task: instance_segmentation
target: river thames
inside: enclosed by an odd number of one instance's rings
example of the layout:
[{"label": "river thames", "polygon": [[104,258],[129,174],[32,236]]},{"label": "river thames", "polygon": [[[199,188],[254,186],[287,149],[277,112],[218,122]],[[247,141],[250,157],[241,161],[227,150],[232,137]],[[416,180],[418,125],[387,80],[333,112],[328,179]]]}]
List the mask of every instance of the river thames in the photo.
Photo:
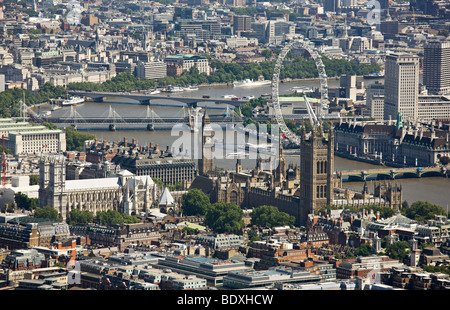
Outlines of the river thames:
[{"label": "river thames", "polygon": [[[410,203],[421,200],[440,205],[446,209],[450,200],[450,178],[436,177],[427,177],[419,179],[400,179],[393,181],[402,185],[403,191],[403,199]],[[136,138],[140,145],[146,145],[150,143],[159,144],[164,148],[171,145],[180,136],[171,134],[170,130],[157,130],[153,131],[137,130],[120,130],[116,131],[86,131],[101,139],[112,141],[121,141],[126,137],[129,141]],[[119,115],[124,117],[128,116],[145,115],[147,107],[134,102],[123,101],[119,103],[116,97],[103,103],[87,102],[76,107],[76,111],[82,116],[107,116],[111,108]],[[257,97],[266,94],[272,94],[270,85],[250,88],[235,88],[229,85],[215,85],[213,86],[204,86],[195,91],[185,91],[175,96],[199,97],[208,95],[212,98],[220,98],[226,95],[234,95],[238,97],[242,97],[251,95]],[[335,171],[352,170],[363,170],[379,168],[379,166],[361,162],[335,157]],[[298,82],[279,83],[279,94],[292,93],[291,89],[295,86],[309,87],[313,88],[318,87],[318,80],[306,80]],[[183,115],[183,109],[179,107],[173,107],[153,106],[152,108],[159,116],[172,115]],[[219,168],[235,170],[235,159],[222,159],[215,161],[215,165]],[[345,182],[344,187],[361,192],[363,186],[363,182]],[[56,116],[67,115],[71,107],[64,107],[51,113]],[[244,169],[252,169],[255,165],[255,160],[246,159],[242,161]],[[299,164],[299,155],[286,155],[287,163]],[[339,86],[339,81],[335,79],[329,79],[328,84],[330,88]],[[44,105],[39,108],[41,112],[49,110],[49,106]],[[373,181],[368,181],[370,191],[373,192]],[[364,80],[366,86],[375,80]],[[224,113],[219,110],[211,113]]]}]

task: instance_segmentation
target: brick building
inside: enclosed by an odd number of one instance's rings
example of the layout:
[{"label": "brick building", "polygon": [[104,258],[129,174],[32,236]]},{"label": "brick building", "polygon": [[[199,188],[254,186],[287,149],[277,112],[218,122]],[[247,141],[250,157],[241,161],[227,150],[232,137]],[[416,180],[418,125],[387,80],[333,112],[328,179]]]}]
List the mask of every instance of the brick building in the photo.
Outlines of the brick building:
[{"label": "brick building", "polygon": [[70,234],[68,225],[65,223],[60,223],[56,221],[36,219],[31,217],[20,217],[20,219],[13,219],[5,223],[0,223],[0,247],[11,249],[24,249],[41,246],[42,247],[49,247],[58,239],[68,237]]},{"label": "brick building", "polygon": [[160,235],[158,229],[153,223],[137,223],[135,224],[116,225],[110,226],[87,225],[71,226],[70,228],[72,235],[82,236],[86,238],[86,243],[90,245],[113,247],[117,247],[121,250],[132,244],[144,244],[149,245],[159,240]]},{"label": "brick building", "polygon": [[290,262],[297,261],[297,262],[315,258],[314,254],[310,248],[304,247],[299,244],[295,244],[284,242],[280,242],[273,240],[269,240],[265,241],[257,241],[253,242],[250,248],[247,256],[260,259],[259,266],[264,269],[266,267],[277,266],[281,264]]},{"label": "brick building", "polygon": [[389,271],[392,267],[403,267],[404,265],[397,260],[388,258],[387,256],[371,256],[367,257],[359,257],[355,259],[348,259],[343,261],[340,265],[336,267],[336,275],[337,279],[353,279],[357,277],[366,278],[369,276],[372,276],[377,273]]}]

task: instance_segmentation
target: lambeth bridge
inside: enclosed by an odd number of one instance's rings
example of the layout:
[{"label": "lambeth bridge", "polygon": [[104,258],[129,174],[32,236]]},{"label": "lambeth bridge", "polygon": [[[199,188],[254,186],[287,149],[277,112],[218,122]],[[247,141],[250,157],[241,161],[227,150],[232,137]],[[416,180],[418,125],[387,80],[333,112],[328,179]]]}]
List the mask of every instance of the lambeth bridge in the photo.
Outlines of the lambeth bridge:
[{"label": "lambeth bridge", "polygon": [[354,182],[370,180],[392,180],[404,178],[410,178],[433,177],[439,176],[444,177],[448,177],[449,173],[446,168],[442,167],[409,167],[405,168],[389,168],[371,169],[359,171],[341,171],[337,172],[337,176],[343,182]]}]

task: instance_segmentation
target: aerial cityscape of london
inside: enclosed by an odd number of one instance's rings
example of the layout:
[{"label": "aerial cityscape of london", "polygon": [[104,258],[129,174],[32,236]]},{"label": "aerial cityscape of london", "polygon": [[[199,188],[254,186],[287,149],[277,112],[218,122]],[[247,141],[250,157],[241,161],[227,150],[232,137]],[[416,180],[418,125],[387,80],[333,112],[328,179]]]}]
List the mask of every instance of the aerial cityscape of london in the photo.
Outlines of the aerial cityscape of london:
[{"label": "aerial cityscape of london", "polygon": [[450,290],[450,0],[0,0],[0,122],[1,146],[0,227],[0,290],[7,296],[15,291],[60,291],[55,295],[72,292],[123,291],[148,291],[145,296],[170,293],[172,305],[210,307],[220,305],[276,305],[278,296],[294,296],[306,291],[353,291],[437,291]]}]

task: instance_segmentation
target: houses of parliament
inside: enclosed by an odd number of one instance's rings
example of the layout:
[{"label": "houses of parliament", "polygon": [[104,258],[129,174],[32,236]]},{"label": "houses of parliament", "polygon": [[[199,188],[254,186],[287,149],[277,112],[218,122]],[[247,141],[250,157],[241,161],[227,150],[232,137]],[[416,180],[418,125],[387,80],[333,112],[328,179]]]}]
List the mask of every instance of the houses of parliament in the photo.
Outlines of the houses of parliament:
[{"label": "houses of parliament", "polygon": [[[310,214],[326,205],[338,205],[341,209],[347,205],[362,207],[370,205],[387,206],[398,209],[402,202],[402,188],[391,184],[375,184],[374,195],[370,194],[366,183],[361,192],[353,192],[342,188],[342,182],[334,171],[334,130],[325,133],[321,125],[313,126],[312,131],[307,133],[303,131],[300,141],[300,155],[297,163],[287,164],[280,138],[271,140],[272,148],[278,144],[278,155],[274,164],[258,155],[254,169],[244,170],[240,159],[236,160],[236,171],[217,171],[214,164],[215,139],[208,115],[206,112],[203,117],[200,132],[202,140],[201,147],[201,155],[198,161],[198,171],[189,186],[176,195],[192,188],[201,189],[209,198],[211,203],[220,202],[234,203],[244,209],[252,209],[262,205],[273,206],[296,218],[295,225],[304,226]],[[66,218],[73,209],[87,210],[95,213],[99,211],[116,210],[133,216],[157,207],[161,196],[161,190],[152,179],[153,175],[137,175],[127,170],[106,173],[109,177],[92,178],[75,180],[66,179],[66,163],[53,157],[40,161],[39,206],[49,205],[57,209],[62,218]],[[172,206],[172,214],[180,211],[179,204]],[[168,168],[162,164],[161,169]]]},{"label": "houses of parliament", "polygon": [[402,190],[400,186],[383,183],[375,183],[374,188],[375,195],[370,195],[366,183],[360,193],[342,189],[342,182],[334,171],[334,133],[332,129],[325,133],[321,125],[313,126],[312,131],[308,133],[301,132],[300,153],[298,164],[287,164],[280,138],[278,142],[279,152],[278,165],[269,170],[263,170],[263,159],[258,157],[255,167],[249,171],[243,171],[241,159],[236,159],[236,169],[232,172],[220,172],[215,170],[213,156],[207,156],[214,152],[213,133],[209,128],[209,120],[207,115],[203,118],[202,131],[202,155],[198,162],[198,174],[192,183],[190,188],[196,188],[202,190],[210,199],[212,203],[219,202],[234,203],[244,209],[251,209],[263,205],[275,206],[279,210],[295,217],[295,225],[302,226],[306,224],[308,215],[326,205],[336,205],[337,202],[360,207],[371,205],[388,206],[394,208],[400,208],[402,201]]}]

